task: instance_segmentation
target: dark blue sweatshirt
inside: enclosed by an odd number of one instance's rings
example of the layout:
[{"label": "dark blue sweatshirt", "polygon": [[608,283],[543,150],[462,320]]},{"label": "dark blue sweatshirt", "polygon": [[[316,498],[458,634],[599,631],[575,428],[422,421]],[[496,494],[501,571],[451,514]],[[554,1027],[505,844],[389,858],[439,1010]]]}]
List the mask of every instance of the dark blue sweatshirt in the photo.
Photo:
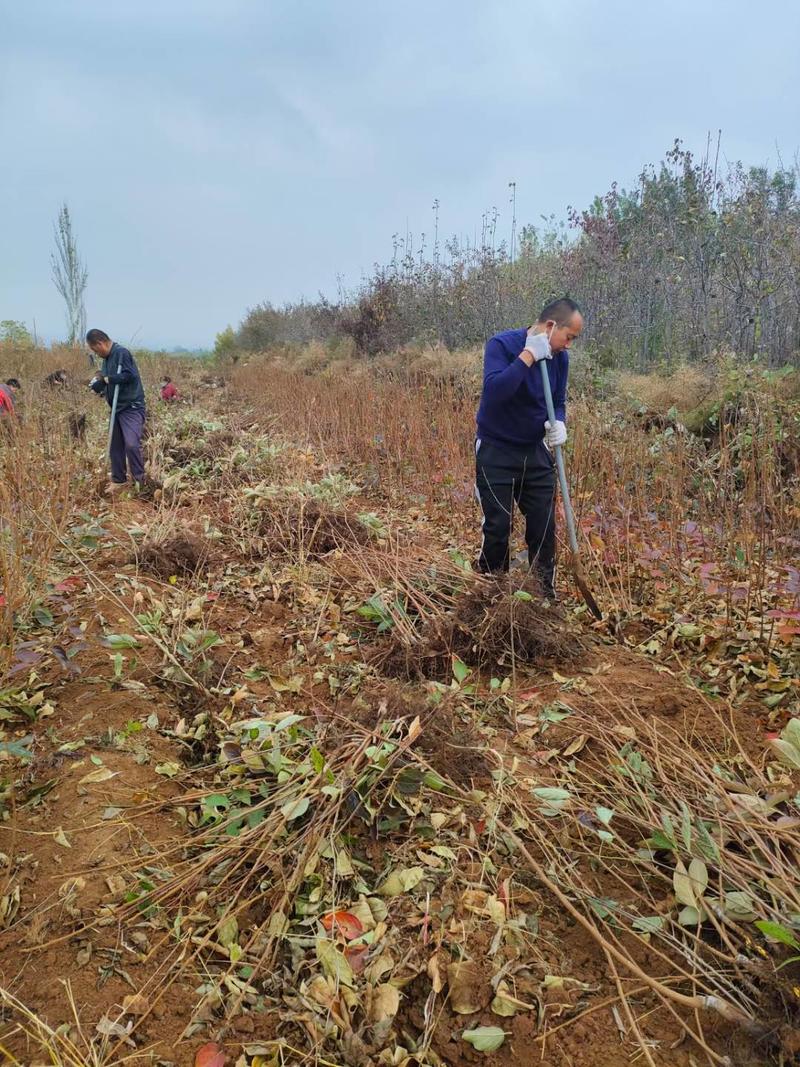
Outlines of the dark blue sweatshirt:
[{"label": "dark blue sweatshirt", "polygon": [[101,379],[108,377],[108,386],[104,381],[100,380],[92,386],[93,390],[100,395],[105,395],[109,406],[113,401],[114,388],[118,383],[119,389],[117,412],[132,409],[145,409],[145,395],[137,365],[130,351],[114,342],[108,356],[103,360],[100,371]]},{"label": "dark blue sweatshirt", "polygon": [[[548,419],[540,368],[536,362],[529,368],[519,357],[526,344],[527,328],[499,332],[487,342],[484,355],[483,389],[477,416],[477,435],[480,440],[506,447],[527,448],[540,442],[544,436],[544,422]],[[568,350],[564,349],[546,361],[553,397],[556,420],[566,421],[565,409],[569,362]]]}]

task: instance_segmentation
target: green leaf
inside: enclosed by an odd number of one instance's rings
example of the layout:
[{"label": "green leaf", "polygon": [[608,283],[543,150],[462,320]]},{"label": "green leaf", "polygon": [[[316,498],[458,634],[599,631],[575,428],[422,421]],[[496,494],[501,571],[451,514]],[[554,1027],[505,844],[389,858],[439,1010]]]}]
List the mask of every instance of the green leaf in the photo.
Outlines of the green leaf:
[{"label": "green leaf", "polygon": [[222,945],[227,948],[235,941],[238,935],[238,922],[235,915],[230,915],[225,917],[218,927],[217,938]]},{"label": "green leaf", "polygon": [[768,742],[770,746],[784,764],[792,769],[800,769],[800,750],[792,743],[786,740],[780,739],[773,739]]},{"label": "green leaf", "polygon": [[766,936],[796,950],[800,950],[800,942],[791,931],[781,924],[764,920],[755,921],[755,926]]},{"label": "green leaf", "polygon": [[533,599],[532,595],[523,589],[518,589],[513,594],[513,598],[519,600],[523,602],[531,602]]},{"label": "green leaf", "polygon": [[676,847],[675,840],[660,830],[655,830],[648,840],[649,844],[656,849],[674,851]]},{"label": "green leaf", "polygon": [[705,863],[698,859],[693,859],[687,870],[682,861],[678,860],[673,875],[673,886],[677,900],[688,907],[695,908],[705,891],[708,881],[708,873]]},{"label": "green leaf", "polygon": [[684,926],[695,926],[706,919],[707,913],[703,907],[686,906],[680,912],[678,916],[678,922]]},{"label": "green leaf", "polygon": [[138,642],[136,638],[127,634],[109,634],[103,640],[103,644],[112,649],[134,648],[138,647]]},{"label": "green leaf", "polygon": [[172,778],[178,775],[181,771],[181,765],[173,761],[167,761],[163,763],[155,766],[155,772],[168,778]]},{"label": "green leaf", "polygon": [[720,856],[718,848],[706,825],[702,820],[698,819],[695,824],[695,828],[697,836],[697,845],[700,851],[707,860],[713,864],[719,864],[720,860]]},{"label": "green leaf", "polygon": [[281,807],[281,813],[287,821],[292,821],[302,816],[308,809],[310,805],[310,799],[307,797],[301,797],[288,802]]},{"label": "green leaf", "polygon": [[532,790],[533,795],[543,803],[542,813],[546,816],[558,815],[571,799],[571,795],[569,790],[558,787],[537,787]]},{"label": "green leaf", "polygon": [[[32,752],[20,741],[0,742],[0,753],[5,753],[13,757],[27,761],[31,761],[34,757]],[[25,741],[33,741],[30,735],[22,740]]]},{"label": "green leaf", "polygon": [[33,610],[33,614],[36,620],[41,626],[50,627],[53,625],[54,621],[52,613],[44,605],[36,605]]},{"label": "green leaf", "polygon": [[656,933],[664,927],[665,923],[664,917],[657,915],[651,916],[643,916],[636,919],[632,922],[632,927],[638,931],[648,934]]},{"label": "green leaf", "polygon": [[377,891],[378,895],[392,897],[410,891],[423,881],[425,874],[424,867],[413,867],[391,871]]},{"label": "green leaf", "polygon": [[316,746],[312,745],[309,754],[310,761],[316,774],[321,774],[325,766],[325,759],[323,755]]},{"label": "green leaf", "polygon": [[462,1039],[471,1044],[478,1052],[492,1052],[500,1048],[505,1041],[506,1033],[500,1027],[489,1027],[485,1026],[470,1030],[465,1030],[462,1034]]},{"label": "green leaf", "polygon": [[681,802],[681,833],[684,845],[687,853],[691,853],[692,849],[692,825],[691,814],[685,802]]},{"label": "green leaf", "polygon": [[276,732],[287,729],[303,721],[303,716],[295,714],[289,714],[274,722],[274,731]]},{"label": "green leaf", "polygon": [[595,808],[595,814],[599,821],[606,826],[608,826],[614,814],[614,810],[606,807],[599,806]]},{"label": "green leaf", "polygon": [[471,671],[470,669],[457,655],[453,654],[452,657],[452,672],[455,679],[460,684],[470,675]]},{"label": "green leaf", "polygon": [[724,901],[724,909],[725,913],[735,920],[743,922],[750,922],[756,919],[756,913],[753,909],[753,902],[751,897],[747,892],[741,891],[732,891],[725,894]]},{"label": "green leaf", "polygon": [[800,752],[800,718],[793,717],[787,723],[781,733],[781,737],[792,745]]},{"label": "green leaf", "polygon": [[336,981],[349,987],[354,986],[354,978],[351,966],[346,958],[337,948],[333,941],[322,938],[316,941],[316,953],[324,972]]}]

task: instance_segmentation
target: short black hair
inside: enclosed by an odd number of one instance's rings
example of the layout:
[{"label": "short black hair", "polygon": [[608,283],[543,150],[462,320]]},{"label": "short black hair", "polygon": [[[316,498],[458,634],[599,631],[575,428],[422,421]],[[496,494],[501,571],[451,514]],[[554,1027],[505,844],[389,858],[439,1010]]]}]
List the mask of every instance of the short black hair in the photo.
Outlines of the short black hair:
[{"label": "short black hair", "polygon": [[565,296],[552,301],[545,305],[540,314],[538,320],[539,323],[544,323],[550,321],[554,321],[560,326],[565,325],[572,317],[576,312],[582,314],[582,310],[576,301],[570,298]]},{"label": "short black hair", "polygon": [[171,379],[168,375],[164,375],[162,379],[165,383],[171,383]]},{"label": "short black hair", "polygon": [[11,387],[17,389],[21,389],[21,386],[19,380],[15,378],[9,378],[6,380],[6,384]]},{"label": "short black hair", "polygon": [[90,329],[86,335],[86,340],[88,344],[110,341],[110,338],[106,332],[99,329]]}]

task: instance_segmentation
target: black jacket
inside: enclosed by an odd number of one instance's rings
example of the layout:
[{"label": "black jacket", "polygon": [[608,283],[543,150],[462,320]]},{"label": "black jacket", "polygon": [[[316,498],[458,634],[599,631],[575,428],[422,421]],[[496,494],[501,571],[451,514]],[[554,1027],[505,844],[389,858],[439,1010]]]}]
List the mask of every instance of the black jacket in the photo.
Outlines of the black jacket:
[{"label": "black jacket", "polygon": [[[119,384],[119,392],[117,404],[117,411],[145,408],[145,395],[137,365],[130,351],[114,342],[109,354],[103,361],[99,373],[102,377],[92,385],[92,389],[100,395],[105,395],[109,406],[112,405],[115,385]],[[108,385],[101,379],[108,377]]]}]

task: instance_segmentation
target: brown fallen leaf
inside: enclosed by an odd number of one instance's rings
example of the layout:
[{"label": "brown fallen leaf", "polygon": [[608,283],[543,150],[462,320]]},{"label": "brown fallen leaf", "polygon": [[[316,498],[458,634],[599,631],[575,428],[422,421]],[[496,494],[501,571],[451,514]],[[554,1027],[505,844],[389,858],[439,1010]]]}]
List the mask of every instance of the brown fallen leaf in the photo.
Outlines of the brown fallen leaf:
[{"label": "brown fallen leaf", "polygon": [[91,772],[84,776],[79,781],[79,785],[98,783],[108,780],[116,776],[118,772],[114,772],[106,767],[101,767],[96,770]]},{"label": "brown fallen leaf", "polygon": [[487,1006],[492,996],[491,987],[478,963],[474,961],[461,961],[448,965],[447,972],[451,1009],[459,1014],[474,1014]]},{"label": "brown fallen leaf", "polygon": [[576,754],[584,748],[588,740],[587,735],[581,734],[562,750],[562,755],[566,757]]},{"label": "brown fallen leaf", "polygon": [[141,993],[137,993],[124,997],[122,1004],[123,1013],[137,1015],[142,1015],[146,1014],[150,1007],[148,999]]},{"label": "brown fallen leaf", "polygon": [[118,895],[124,891],[127,886],[123,877],[119,875],[109,875],[105,880],[109,890],[114,896]]},{"label": "brown fallen leaf", "polygon": [[438,953],[434,953],[428,961],[427,968],[427,973],[431,980],[432,986],[434,993],[440,993],[443,987],[443,981],[439,967],[439,958]]},{"label": "brown fallen leaf", "polygon": [[372,1023],[379,1023],[385,1019],[393,1018],[398,1012],[400,1000],[400,993],[396,986],[389,983],[384,983],[373,988],[369,1009],[369,1018]]}]

